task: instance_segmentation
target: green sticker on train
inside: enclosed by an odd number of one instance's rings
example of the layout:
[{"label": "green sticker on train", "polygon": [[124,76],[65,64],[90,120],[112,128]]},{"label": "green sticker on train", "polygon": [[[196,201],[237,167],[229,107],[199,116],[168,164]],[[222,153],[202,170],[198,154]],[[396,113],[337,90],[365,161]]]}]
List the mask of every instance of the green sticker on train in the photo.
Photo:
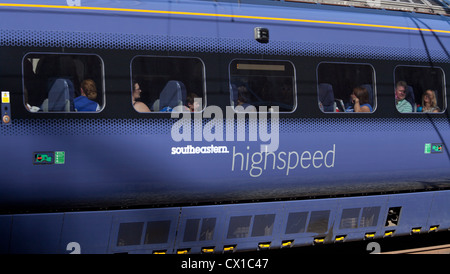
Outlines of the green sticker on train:
[{"label": "green sticker on train", "polygon": [[424,153],[427,154],[431,153],[431,144],[430,143],[426,143],[425,145],[425,149]]},{"label": "green sticker on train", "polygon": [[424,153],[427,154],[442,153],[444,148],[444,145],[441,143],[426,143],[425,145],[425,149]]},{"label": "green sticker on train", "polygon": [[65,152],[63,151],[55,151],[55,164],[65,164]]}]

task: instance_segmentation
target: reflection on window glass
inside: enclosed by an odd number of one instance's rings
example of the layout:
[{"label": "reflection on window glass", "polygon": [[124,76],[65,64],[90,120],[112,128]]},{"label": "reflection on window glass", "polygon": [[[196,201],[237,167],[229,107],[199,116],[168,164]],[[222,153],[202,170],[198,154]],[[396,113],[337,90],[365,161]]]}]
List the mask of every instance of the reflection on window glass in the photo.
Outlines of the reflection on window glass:
[{"label": "reflection on window glass", "polygon": [[231,105],[238,111],[244,111],[249,112],[263,110],[260,106],[265,106],[265,111],[271,111],[270,107],[278,107],[280,112],[290,112],[294,111],[296,105],[295,84],[295,70],[291,62],[285,61],[253,60],[233,60],[230,65],[230,91]]},{"label": "reflection on window glass", "polygon": [[230,219],[227,236],[227,239],[240,238],[244,238],[248,237],[250,227],[250,223],[252,218],[252,216],[234,216],[230,218]]},{"label": "reflection on window glass", "polygon": [[156,244],[167,243],[169,236],[171,221],[167,220],[165,221],[155,221],[147,222],[147,227],[146,231],[144,244]]},{"label": "reflection on window glass", "polygon": [[370,113],[374,111],[376,106],[374,71],[371,65],[363,64],[332,63],[321,63],[318,67],[318,99],[320,109],[324,112],[363,112]]},{"label": "reflection on window glass", "polygon": [[212,240],[214,234],[216,222],[216,218],[203,218],[200,234],[199,239],[201,241]]},{"label": "reflection on window glass", "polygon": [[273,227],[275,218],[275,214],[266,214],[264,215],[255,215],[253,227],[252,232],[252,237],[261,236],[268,236],[272,235]]},{"label": "reflection on window glass", "polygon": [[291,212],[293,213],[289,213],[288,219],[286,227],[285,234],[288,234],[301,233],[305,231],[305,227],[308,216],[308,212]]},{"label": "reflection on window glass", "polygon": [[133,59],[132,64],[132,103],[136,111],[141,112],[170,112],[174,110],[181,111],[202,111],[205,100],[205,76],[203,63],[199,58],[179,57],[138,56]]},{"label": "reflection on window glass", "polygon": [[136,222],[132,223],[121,223],[119,229],[117,241],[117,246],[138,245],[140,244],[143,227],[144,223],[142,222]]},{"label": "reflection on window glass", "polygon": [[357,228],[358,226],[358,220],[361,208],[352,208],[350,209],[345,209],[343,210],[339,229]]},{"label": "reflection on window glass", "polygon": [[402,113],[410,113],[414,112],[423,113],[440,113],[444,111],[446,107],[445,100],[445,92],[444,77],[442,69],[438,68],[429,67],[397,66],[395,70],[395,102],[397,110]]},{"label": "reflection on window glass", "polygon": [[24,100],[26,108],[31,112],[98,112],[103,108],[104,104],[103,63],[97,55],[61,54],[33,53],[25,56],[23,64]]},{"label": "reflection on window glass", "polygon": [[188,219],[186,222],[186,226],[185,228],[183,242],[195,241],[197,240],[198,226],[199,228],[200,219]]}]

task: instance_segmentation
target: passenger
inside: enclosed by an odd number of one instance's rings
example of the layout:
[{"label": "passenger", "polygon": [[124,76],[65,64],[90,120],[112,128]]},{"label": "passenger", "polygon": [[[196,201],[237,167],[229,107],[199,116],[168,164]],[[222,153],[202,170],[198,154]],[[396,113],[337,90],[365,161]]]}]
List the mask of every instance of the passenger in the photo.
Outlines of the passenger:
[{"label": "passenger", "polygon": [[28,91],[25,85],[24,90],[24,94],[25,106],[28,111],[33,112],[37,112],[41,109],[40,108],[36,106],[32,106],[29,104],[28,97]]},{"label": "passenger", "polygon": [[80,92],[81,90],[81,95],[75,98],[74,101],[74,106],[77,112],[78,111],[100,111],[100,107],[98,103],[94,101],[97,97],[97,91],[96,86],[94,81],[90,79],[86,79],[81,83]]},{"label": "passenger", "polygon": [[194,93],[190,93],[187,97],[186,100],[187,106],[190,112],[200,111],[201,109],[200,105],[201,99],[198,95]]},{"label": "passenger", "polygon": [[406,98],[407,90],[407,83],[403,81],[399,81],[396,85],[395,93],[396,107],[399,112],[403,113],[412,112],[413,108],[411,104],[404,98]]},{"label": "passenger", "polygon": [[372,106],[369,103],[369,95],[367,89],[363,87],[357,87],[353,89],[353,93],[351,95],[352,100],[354,104],[354,112],[373,112]]},{"label": "passenger", "polygon": [[140,87],[139,83],[133,81],[132,103],[136,111],[141,112],[151,112],[151,111],[145,103],[139,101],[135,101],[139,99],[140,99],[140,95],[142,91],[140,88]]},{"label": "passenger", "polygon": [[437,102],[435,94],[436,93],[432,90],[426,90],[426,91],[422,96],[422,110],[420,111],[427,113],[435,113],[440,112],[440,108],[437,106]]},{"label": "passenger", "polygon": [[244,111],[250,112],[254,112],[258,111],[255,109],[257,108],[252,105],[247,103],[248,99],[249,94],[250,95],[246,87],[244,86],[240,86],[238,89],[238,93],[237,104],[235,109],[239,112]]}]

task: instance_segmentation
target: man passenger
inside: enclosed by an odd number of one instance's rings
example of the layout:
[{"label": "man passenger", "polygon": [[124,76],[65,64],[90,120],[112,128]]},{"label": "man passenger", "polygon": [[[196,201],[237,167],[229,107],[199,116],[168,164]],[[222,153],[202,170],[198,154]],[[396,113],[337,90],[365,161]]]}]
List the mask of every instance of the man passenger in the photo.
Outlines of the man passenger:
[{"label": "man passenger", "polygon": [[406,98],[407,90],[407,83],[404,81],[398,81],[396,85],[395,93],[396,107],[398,111],[402,113],[413,112],[413,110],[412,105],[404,98]]}]

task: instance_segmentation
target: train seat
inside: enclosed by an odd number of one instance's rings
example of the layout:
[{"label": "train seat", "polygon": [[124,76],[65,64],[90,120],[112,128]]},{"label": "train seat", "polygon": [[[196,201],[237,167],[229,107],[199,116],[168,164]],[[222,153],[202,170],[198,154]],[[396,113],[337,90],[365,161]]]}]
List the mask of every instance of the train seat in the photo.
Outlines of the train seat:
[{"label": "train seat", "polygon": [[373,101],[374,96],[372,86],[371,84],[365,84],[361,86],[363,87],[367,90],[369,98],[369,104],[372,106],[373,110],[375,106],[374,105],[374,99]]},{"label": "train seat", "polygon": [[43,105],[42,103],[41,109],[45,112],[68,112],[73,111],[74,86],[70,79],[62,78],[56,78],[52,83],[50,89],[48,93],[48,98],[44,100]]},{"label": "train seat", "polygon": [[319,86],[319,101],[322,103],[324,112],[335,112],[336,106],[336,102],[335,104],[333,89],[331,84],[325,83],[320,83]]},{"label": "train seat", "polygon": [[156,99],[154,103],[152,104],[151,111],[156,111],[156,112],[160,110],[160,99]]},{"label": "train seat", "polygon": [[165,86],[160,95],[159,101],[160,111],[165,112],[170,111],[176,107],[185,105],[186,101],[186,89],[184,84],[180,81],[170,80]]},{"label": "train seat", "polygon": [[230,84],[231,96],[232,96],[231,99],[232,106],[235,107],[237,105],[238,95],[238,89],[236,85],[237,84]]},{"label": "train seat", "polygon": [[413,111],[414,112],[418,111],[417,110],[417,106],[415,102],[415,98],[414,91],[412,87],[408,85],[406,89],[407,92],[406,95],[405,99],[412,105]]}]

